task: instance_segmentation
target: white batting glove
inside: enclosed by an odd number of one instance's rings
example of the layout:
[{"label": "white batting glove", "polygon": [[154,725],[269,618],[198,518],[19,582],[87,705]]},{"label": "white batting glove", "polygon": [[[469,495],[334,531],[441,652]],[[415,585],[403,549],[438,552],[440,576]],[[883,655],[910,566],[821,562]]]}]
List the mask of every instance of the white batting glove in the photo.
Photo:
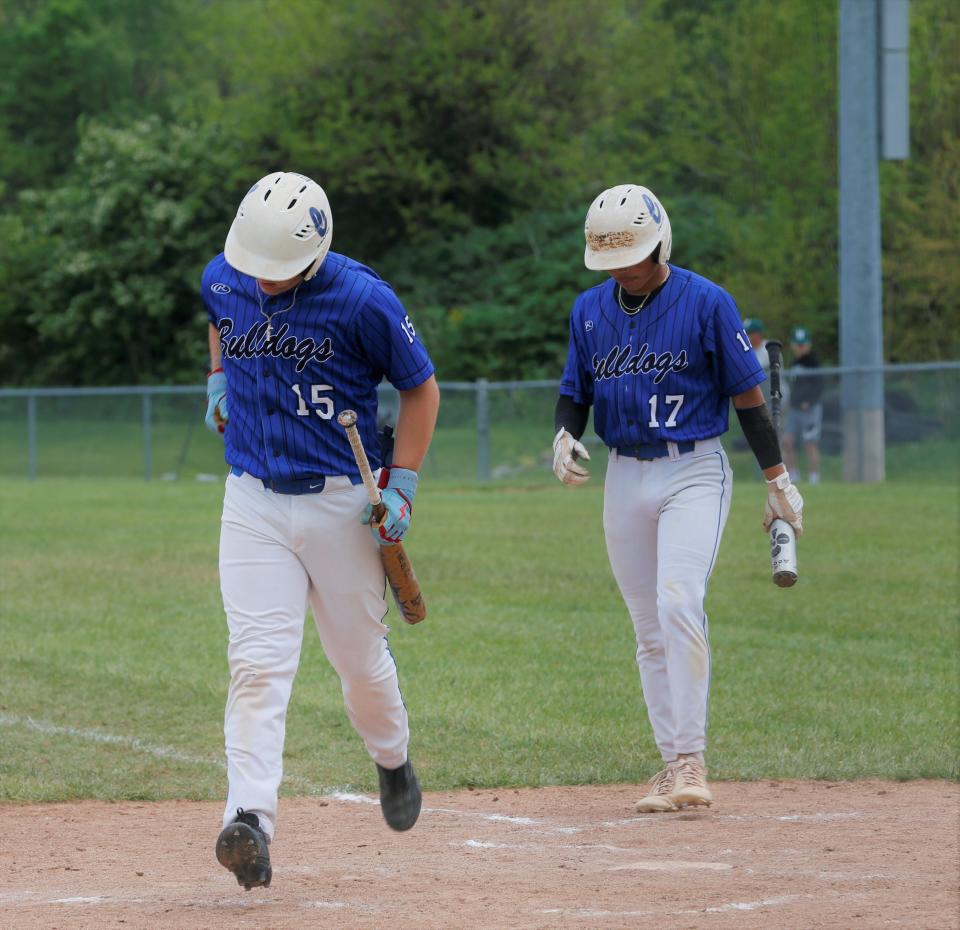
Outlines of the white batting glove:
[{"label": "white batting glove", "polygon": [[579,485],[585,483],[590,477],[586,468],[577,463],[578,458],[589,462],[590,456],[584,445],[573,437],[566,429],[561,428],[556,435],[553,442],[554,457],[553,464],[553,472],[562,483],[572,485]]},{"label": "white batting glove", "polygon": [[768,487],[768,497],[764,513],[763,526],[765,531],[769,531],[772,522],[778,518],[783,519],[793,527],[798,538],[802,535],[803,530],[802,521],[803,499],[797,488],[790,480],[789,473],[784,472],[774,478],[767,481]]}]

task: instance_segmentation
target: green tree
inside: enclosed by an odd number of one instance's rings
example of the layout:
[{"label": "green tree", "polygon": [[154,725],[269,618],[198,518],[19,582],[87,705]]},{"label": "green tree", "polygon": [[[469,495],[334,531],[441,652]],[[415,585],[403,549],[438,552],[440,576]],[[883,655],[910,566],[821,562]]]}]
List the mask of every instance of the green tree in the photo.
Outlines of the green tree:
[{"label": "green tree", "polygon": [[0,5],[0,173],[10,194],[28,186],[42,187],[69,168],[78,139],[78,121],[81,117],[106,114],[134,116],[161,105],[167,85],[167,64],[176,33],[181,0],[22,0]]},{"label": "green tree", "polygon": [[[695,269],[713,278],[733,294],[745,315],[763,317],[775,334],[801,322],[815,329],[823,347],[835,344],[836,298],[836,0],[821,0],[808,4],[786,4],[773,0],[713,3],[695,13],[691,4],[659,3],[657,47],[669,57],[664,66],[671,90],[669,104],[660,104],[661,120],[637,107],[630,123],[654,128],[657,135],[644,146],[642,169],[665,179],[662,199],[673,217],[678,196],[686,200],[681,221],[674,222],[674,256],[678,264],[688,264],[704,234],[715,242]],[[617,148],[629,149],[629,135]]]},{"label": "green tree", "polygon": [[499,380],[558,378],[567,353],[568,319],[573,296],[602,279],[582,266],[583,241],[581,212],[575,211],[529,213],[495,229],[477,227],[457,236],[438,235],[418,244],[398,247],[384,259],[381,268],[411,313],[430,350],[440,378],[451,380],[485,378]]},{"label": "green tree", "polygon": [[348,15],[322,10],[304,0],[291,0],[282,6],[267,3],[271,16],[259,43],[250,42],[248,22],[234,42],[244,45],[243,57],[227,44],[210,60],[203,92],[218,91],[217,113],[258,139],[251,147],[263,153],[263,170],[283,165],[313,175],[328,188],[338,224],[338,240],[360,257],[375,258],[400,241],[428,237],[438,230],[460,233],[475,225],[492,228],[532,209],[552,211],[580,201],[588,154],[584,139],[596,117],[607,76],[601,64],[618,6],[601,0],[547,0],[535,7],[521,0],[494,0],[469,4],[450,0],[361,0]]},{"label": "green tree", "polygon": [[915,0],[911,5],[910,73],[911,89],[911,150],[908,160],[882,165],[884,280],[884,331],[886,356],[896,361],[960,358],[960,317],[957,307],[960,290],[960,263],[957,258],[960,211],[960,39],[960,9],[941,0]]},{"label": "green tree", "polygon": [[[20,275],[10,266],[3,269],[16,284],[0,297],[0,325],[5,331],[5,354],[13,362],[13,380],[35,383],[149,383],[198,378],[205,360],[205,319],[197,290],[204,263],[220,249],[236,204],[223,193],[235,168],[236,146],[215,128],[176,127],[153,116],[120,129],[93,122],[83,126],[72,174],[58,185],[20,194],[18,216],[7,216],[4,232],[14,260],[20,263]],[[7,322],[16,323],[14,342]]]}]

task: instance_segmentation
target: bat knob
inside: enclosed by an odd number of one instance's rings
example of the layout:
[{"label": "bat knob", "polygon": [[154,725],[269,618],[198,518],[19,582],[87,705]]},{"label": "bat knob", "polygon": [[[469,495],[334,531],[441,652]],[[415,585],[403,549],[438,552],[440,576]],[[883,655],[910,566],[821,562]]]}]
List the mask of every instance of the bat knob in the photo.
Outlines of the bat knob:
[{"label": "bat knob", "polygon": [[343,411],[338,415],[337,420],[340,425],[345,428],[349,428],[355,426],[358,418],[356,412],[348,409]]}]

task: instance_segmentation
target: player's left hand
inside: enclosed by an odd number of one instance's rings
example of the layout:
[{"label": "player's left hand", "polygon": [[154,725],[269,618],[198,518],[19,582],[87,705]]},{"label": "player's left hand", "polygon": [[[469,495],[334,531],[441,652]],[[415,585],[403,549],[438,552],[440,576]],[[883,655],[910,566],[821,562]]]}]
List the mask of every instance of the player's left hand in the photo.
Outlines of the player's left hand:
[{"label": "player's left hand", "polygon": [[764,513],[763,526],[765,531],[769,531],[772,522],[778,518],[783,519],[793,527],[798,538],[802,535],[803,529],[802,521],[803,499],[795,485],[790,480],[789,473],[785,471],[774,478],[767,481],[768,487],[768,497]]},{"label": "player's left hand", "polygon": [[207,395],[208,401],[205,422],[208,428],[215,432],[224,433],[226,424],[228,420],[227,399],[227,380],[222,368],[218,368],[208,374],[207,387]]},{"label": "player's left hand", "polygon": [[380,545],[388,545],[400,542],[408,531],[412,514],[412,506],[418,484],[418,473],[410,469],[393,467],[383,469],[380,476],[381,492],[381,500],[386,510],[380,522],[372,522],[372,505],[368,504],[364,512],[362,522],[369,524],[374,537]]}]

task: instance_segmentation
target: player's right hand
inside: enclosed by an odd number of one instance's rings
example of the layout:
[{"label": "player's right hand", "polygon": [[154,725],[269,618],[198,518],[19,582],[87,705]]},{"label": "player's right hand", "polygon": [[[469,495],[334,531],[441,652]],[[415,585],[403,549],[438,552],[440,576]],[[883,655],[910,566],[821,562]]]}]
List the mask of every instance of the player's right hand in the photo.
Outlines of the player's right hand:
[{"label": "player's right hand", "polygon": [[385,509],[383,516],[378,523],[372,520],[372,506],[368,504],[364,513],[363,522],[369,523],[375,539],[381,545],[388,545],[401,542],[409,529],[413,504],[418,484],[418,475],[414,470],[398,467],[392,467],[381,470],[381,501]]},{"label": "player's right hand", "polygon": [[227,387],[226,376],[221,367],[208,373],[207,388],[207,397],[208,401],[205,419],[205,423],[208,428],[215,432],[223,433],[228,419],[228,412],[226,395]]},{"label": "player's right hand", "polygon": [[578,460],[590,461],[590,456],[584,445],[573,437],[566,429],[561,428],[556,435],[553,442],[554,457],[553,462],[553,472],[562,483],[572,485],[579,485],[584,483],[590,478],[589,473],[583,465],[579,464]]},{"label": "player's right hand", "polygon": [[802,535],[803,529],[802,521],[803,499],[795,485],[790,480],[789,473],[785,471],[774,478],[767,481],[768,487],[768,498],[765,508],[763,523],[764,530],[768,532],[772,523],[777,518],[783,519],[793,527],[798,538]]}]

